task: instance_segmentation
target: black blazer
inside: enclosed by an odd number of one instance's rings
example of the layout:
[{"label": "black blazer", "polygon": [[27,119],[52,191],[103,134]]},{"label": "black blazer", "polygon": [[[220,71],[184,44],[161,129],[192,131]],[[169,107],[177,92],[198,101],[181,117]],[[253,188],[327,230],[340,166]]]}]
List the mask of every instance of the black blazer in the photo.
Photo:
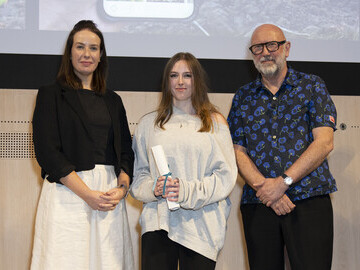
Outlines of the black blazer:
[{"label": "black blazer", "polygon": [[[81,105],[79,96],[76,90],[67,88],[57,84],[52,85],[41,87],[38,92],[33,118],[33,136],[36,158],[42,170],[41,174],[43,178],[47,175],[50,182],[55,182],[60,183],[59,179],[67,175],[73,171],[81,171],[95,168],[93,148],[93,140],[90,134],[89,123],[86,114]],[[132,143],[125,110],[121,98],[114,91],[106,91],[104,98],[105,102],[110,114],[114,132],[114,146],[116,157],[114,166],[117,177],[122,169],[129,175],[132,181],[134,155],[131,146]]]}]

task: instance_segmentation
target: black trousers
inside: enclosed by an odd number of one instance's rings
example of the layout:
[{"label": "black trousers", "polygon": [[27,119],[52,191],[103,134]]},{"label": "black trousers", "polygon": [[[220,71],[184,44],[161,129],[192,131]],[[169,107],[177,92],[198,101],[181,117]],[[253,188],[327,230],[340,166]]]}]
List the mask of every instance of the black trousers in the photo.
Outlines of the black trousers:
[{"label": "black trousers", "polygon": [[215,269],[216,262],[199,254],[194,251],[183,246],[169,239],[166,231],[162,230],[151,232],[145,233],[142,237],[142,261],[141,259],[142,270],[177,270],[178,264],[180,270],[211,270]]},{"label": "black trousers", "polygon": [[329,195],[324,195],[295,202],[296,207],[290,214],[283,216],[277,216],[272,209],[262,204],[247,204],[241,205],[241,210],[248,253],[249,262],[251,270],[279,270],[284,269],[284,246],[286,247],[291,267],[292,270],[331,270],[333,246],[333,213],[331,201]]}]

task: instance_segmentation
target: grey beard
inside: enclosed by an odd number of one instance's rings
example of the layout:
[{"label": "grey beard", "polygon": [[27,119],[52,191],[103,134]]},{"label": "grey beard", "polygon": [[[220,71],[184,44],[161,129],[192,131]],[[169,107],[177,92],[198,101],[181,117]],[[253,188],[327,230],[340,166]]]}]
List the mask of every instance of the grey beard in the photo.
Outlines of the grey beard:
[{"label": "grey beard", "polygon": [[[279,57],[277,60],[275,59],[271,56],[266,56],[262,57],[258,62],[253,61],[256,68],[263,76],[272,77],[276,76],[282,69],[286,61],[285,52],[283,55],[279,56]],[[264,66],[260,63],[263,61],[271,61],[271,60],[275,62],[269,66]]]}]

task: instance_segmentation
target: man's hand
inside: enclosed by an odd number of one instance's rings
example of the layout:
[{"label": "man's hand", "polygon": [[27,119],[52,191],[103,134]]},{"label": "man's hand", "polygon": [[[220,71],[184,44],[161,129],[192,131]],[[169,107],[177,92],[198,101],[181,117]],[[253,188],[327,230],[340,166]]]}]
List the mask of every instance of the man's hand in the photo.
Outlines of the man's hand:
[{"label": "man's hand", "polygon": [[288,197],[285,193],[279,200],[275,202],[270,206],[274,211],[277,215],[285,215],[293,211],[296,206],[293,203]]},{"label": "man's hand", "polygon": [[270,206],[281,198],[284,194],[288,187],[284,182],[282,177],[280,175],[279,177],[273,178],[266,178],[264,182],[261,184],[256,183],[254,186],[255,187],[257,191],[256,195],[260,200],[262,203],[269,207]]}]

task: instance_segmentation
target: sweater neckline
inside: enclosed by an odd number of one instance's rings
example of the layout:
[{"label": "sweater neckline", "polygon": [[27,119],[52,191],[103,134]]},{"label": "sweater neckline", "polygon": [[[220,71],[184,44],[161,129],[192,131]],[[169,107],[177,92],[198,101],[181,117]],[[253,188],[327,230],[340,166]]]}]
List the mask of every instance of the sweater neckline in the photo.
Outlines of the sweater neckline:
[{"label": "sweater neckline", "polygon": [[193,114],[189,114],[186,112],[178,108],[173,105],[172,107],[173,111],[173,114],[176,115],[186,115],[192,117],[196,117],[197,119],[197,115]]}]

